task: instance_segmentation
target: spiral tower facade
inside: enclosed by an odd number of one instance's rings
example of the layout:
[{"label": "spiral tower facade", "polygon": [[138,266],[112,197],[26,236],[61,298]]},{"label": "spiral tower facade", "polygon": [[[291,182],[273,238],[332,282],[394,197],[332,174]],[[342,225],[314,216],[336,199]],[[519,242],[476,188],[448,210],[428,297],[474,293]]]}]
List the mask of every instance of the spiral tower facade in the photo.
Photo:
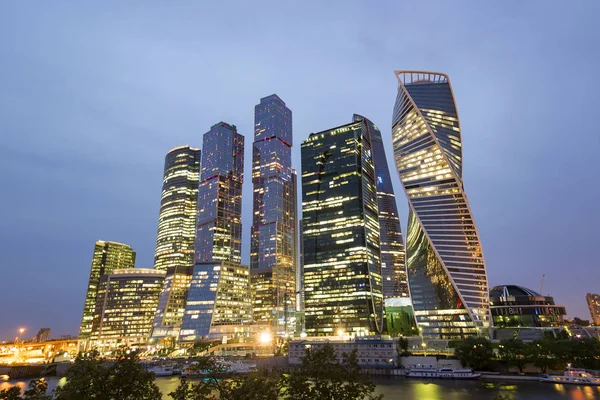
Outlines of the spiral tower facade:
[{"label": "spiral tower facade", "polygon": [[460,126],[452,89],[448,76],[440,73],[413,71],[396,71],[399,87],[393,114],[392,137],[395,160],[401,181],[409,202],[409,217],[406,238],[406,249],[408,280],[416,318],[422,335],[426,337],[447,339],[486,334],[490,321],[487,274],[480,240],[464,189],[462,177],[462,147]]}]

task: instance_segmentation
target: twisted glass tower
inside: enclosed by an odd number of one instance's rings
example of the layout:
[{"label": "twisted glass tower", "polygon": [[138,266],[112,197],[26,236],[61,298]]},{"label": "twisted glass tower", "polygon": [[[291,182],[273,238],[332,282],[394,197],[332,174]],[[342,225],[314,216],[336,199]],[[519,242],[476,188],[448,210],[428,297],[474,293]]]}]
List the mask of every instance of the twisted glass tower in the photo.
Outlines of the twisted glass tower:
[{"label": "twisted glass tower", "polygon": [[407,266],[410,290],[416,319],[423,336],[436,338],[459,338],[480,334],[480,329],[489,327],[490,321],[487,276],[480,240],[464,189],[462,178],[462,149],[460,125],[451,85],[448,76],[440,73],[409,71],[396,71],[399,87],[393,114],[392,137],[396,165],[403,186],[409,201],[409,215],[406,244]]}]

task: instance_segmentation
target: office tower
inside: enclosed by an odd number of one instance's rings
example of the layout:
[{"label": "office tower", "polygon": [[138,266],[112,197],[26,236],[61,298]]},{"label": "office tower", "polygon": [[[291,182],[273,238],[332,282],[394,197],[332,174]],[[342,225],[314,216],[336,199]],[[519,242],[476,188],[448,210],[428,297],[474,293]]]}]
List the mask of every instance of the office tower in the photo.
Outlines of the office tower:
[{"label": "office tower", "polygon": [[197,205],[201,150],[187,146],[181,146],[172,149],[166,154],[165,161],[155,255],[154,269],[166,271],[166,276],[158,307],[153,324],[152,338],[157,338],[174,340],[178,336],[183,316],[185,302],[191,279],[191,275],[194,262],[194,248],[196,228]]},{"label": "office tower", "polygon": [[185,267],[194,264],[194,245],[196,229],[197,200],[198,194],[200,163],[201,150],[187,146],[175,147],[166,154],[165,161],[156,245],[154,269],[165,270],[170,267]]},{"label": "office tower", "polygon": [[118,269],[102,276],[99,282],[97,301],[95,309],[90,341],[93,347],[98,348],[101,353],[121,347],[127,347],[138,346],[145,347],[152,328],[152,322],[166,272],[154,269],[129,268],[127,269]]},{"label": "office tower", "polygon": [[295,173],[291,168],[292,126],[292,112],[276,94],[260,99],[260,104],[255,106],[255,131],[254,135],[252,180],[253,184],[253,221],[251,237],[251,277],[254,302],[253,306],[254,318],[257,324],[265,325],[278,334],[290,333],[295,330],[297,249],[296,218],[296,196]]},{"label": "office tower", "polygon": [[396,71],[399,82],[398,94],[393,115],[392,138],[396,164],[400,178],[409,201],[409,216],[406,237],[406,254],[410,292],[417,321],[423,336],[435,338],[460,338],[481,333],[486,335],[490,322],[487,276],[480,240],[464,189],[462,177],[462,149],[460,125],[452,90],[448,77],[444,74],[424,72]]},{"label": "office tower", "polygon": [[251,320],[251,302],[248,267],[240,265],[241,255],[241,200],[242,192],[244,139],[242,135],[238,134],[235,126],[222,122],[213,126],[203,137],[203,152],[198,202],[197,230],[195,248],[195,264],[188,294],[179,339],[183,341],[194,341],[209,337],[237,336],[246,333],[244,326]]},{"label": "office tower", "polygon": [[600,325],[600,295],[596,294],[586,293],[586,299],[590,312],[593,325]]},{"label": "office tower", "polygon": [[303,270],[305,328],[310,336],[337,335],[342,334],[356,336],[381,333],[383,326],[383,300],[380,257],[380,247],[376,180],[371,143],[371,125],[362,120],[318,133],[311,133],[308,139],[302,143],[302,212]]},{"label": "office tower", "polygon": [[383,284],[383,292],[384,298],[395,298],[410,297],[409,293],[406,273],[405,254],[398,211],[384,147],[380,130],[369,120],[355,113],[354,121],[364,120],[370,131],[377,190],[377,198],[379,214],[381,265],[381,272]]},{"label": "office tower", "polygon": [[136,254],[129,245],[107,241],[97,241],[95,245],[88,286],[84,306],[82,320],[79,333],[79,338],[82,342],[84,349],[90,336],[97,299],[98,289],[100,279],[103,275],[112,273],[115,269],[130,268],[134,268]]},{"label": "office tower", "polygon": [[[553,297],[542,295],[530,289],[521,286],[513,285],[503,285],[494,287],[490,291],[490,306],[493,324],[494,328],[536,327],[563,327],[566,310],[564,306],[555,304]],[[514,329],[509,329],[503,334],[512,339],[515,333]]]}]

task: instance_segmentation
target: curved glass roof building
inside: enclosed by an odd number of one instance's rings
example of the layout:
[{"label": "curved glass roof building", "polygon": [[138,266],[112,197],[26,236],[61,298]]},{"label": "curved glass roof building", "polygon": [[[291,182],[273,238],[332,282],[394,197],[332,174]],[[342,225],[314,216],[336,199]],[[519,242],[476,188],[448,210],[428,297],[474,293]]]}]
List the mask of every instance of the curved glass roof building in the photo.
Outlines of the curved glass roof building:
[{"label": "curved glass roof building", "polygon": [[396,71],[399,87],[393,114],[392,137],[395,161],[402,184],[409,201],[409,215],[406,243],[407,270],[410,292],[417,322],[423,336],[435,338],[458,338],[485,333],[479,330],[489,328],[490,322],[487,276],[480,240],[464,189],[462,177],[462,146],[460,125],[451,85],[447,74],[413,71]]}]

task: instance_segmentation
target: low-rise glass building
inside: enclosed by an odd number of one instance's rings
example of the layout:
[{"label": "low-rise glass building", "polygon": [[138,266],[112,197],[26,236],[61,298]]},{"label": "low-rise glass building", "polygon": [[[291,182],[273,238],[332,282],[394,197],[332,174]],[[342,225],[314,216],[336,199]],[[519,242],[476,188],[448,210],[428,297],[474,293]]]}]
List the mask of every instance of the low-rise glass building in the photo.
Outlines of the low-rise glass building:
[{"label": "low-rise glass building", "polygon": [[563,325],[564,316],[566,315],[566,310],[564,306],[555,304],[553,297],[541,295],[533,290],[521,286],[513,285],[504,285],[495,287],[490,290],[490,305],[494,327],[498,328],[513,327],[555,327]]}]

